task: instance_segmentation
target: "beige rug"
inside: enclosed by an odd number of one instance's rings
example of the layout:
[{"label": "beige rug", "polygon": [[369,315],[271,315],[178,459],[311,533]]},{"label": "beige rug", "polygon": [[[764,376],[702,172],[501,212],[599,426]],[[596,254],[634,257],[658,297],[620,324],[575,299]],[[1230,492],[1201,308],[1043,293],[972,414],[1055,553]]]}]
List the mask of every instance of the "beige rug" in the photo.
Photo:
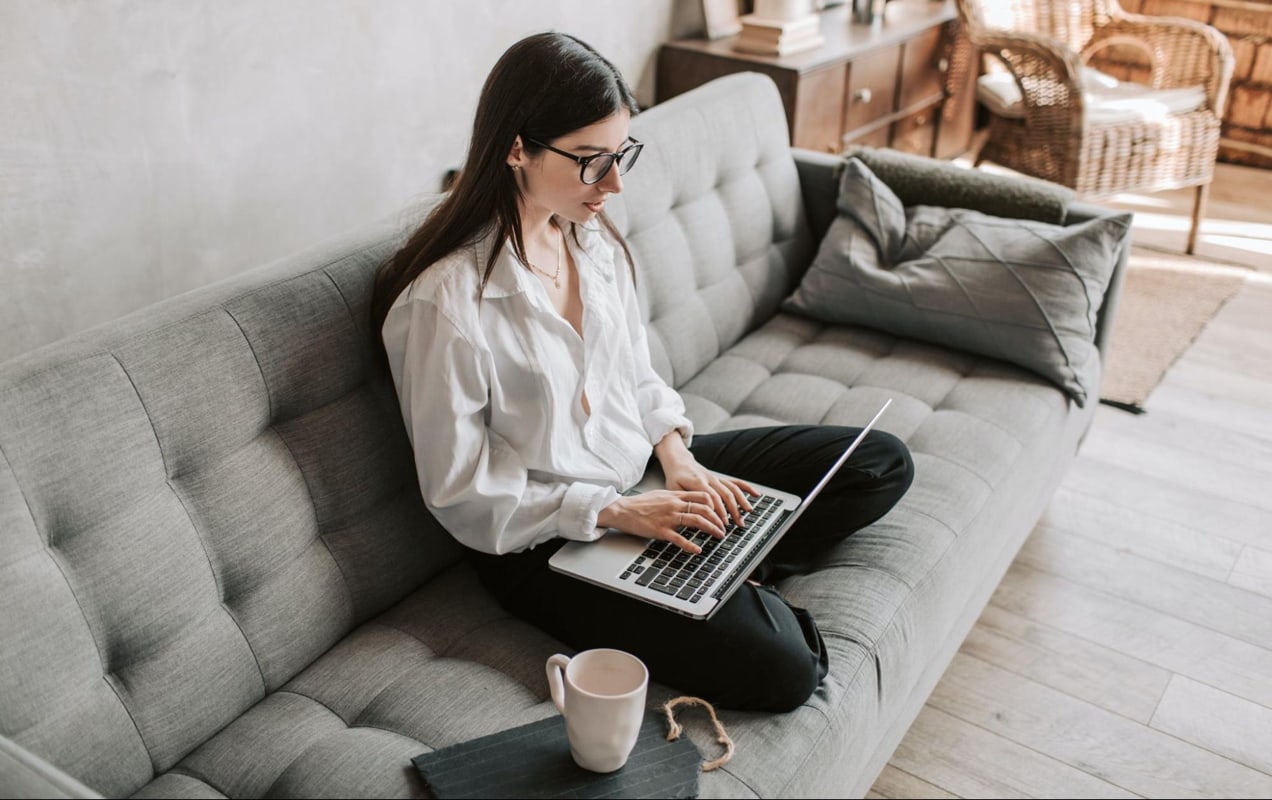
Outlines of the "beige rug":
[{"label": "beige rug", "polygon": [[1223,305],[1242,286],[1248,268],[1219,264],[1203,259],[1132,248],[1125,284],[1116,313],[1110,350],[1101,390],[1101,401],[1142,412],[1144,403],[1170,367],[1189,346]]}]

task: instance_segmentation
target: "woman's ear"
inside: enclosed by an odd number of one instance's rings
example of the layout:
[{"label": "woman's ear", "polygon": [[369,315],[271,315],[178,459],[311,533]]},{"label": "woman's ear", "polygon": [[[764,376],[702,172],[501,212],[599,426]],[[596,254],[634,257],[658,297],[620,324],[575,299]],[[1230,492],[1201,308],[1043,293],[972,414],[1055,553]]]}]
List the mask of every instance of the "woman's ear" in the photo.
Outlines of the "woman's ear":
[{"label": "woman's ear", "polygon": [[526,155],[521,137],[517,135],[507,158],[506,163],[511,167],[515,169],[523,166],[526,159]]}]

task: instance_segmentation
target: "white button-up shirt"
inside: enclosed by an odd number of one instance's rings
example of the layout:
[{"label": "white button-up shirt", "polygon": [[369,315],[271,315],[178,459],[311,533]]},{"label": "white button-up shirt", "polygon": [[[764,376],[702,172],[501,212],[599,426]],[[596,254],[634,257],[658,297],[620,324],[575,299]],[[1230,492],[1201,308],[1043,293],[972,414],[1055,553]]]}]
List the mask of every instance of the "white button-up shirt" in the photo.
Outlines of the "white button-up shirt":
[{"label": "white button-up shirt", "polygon": [[[674,429],[688,441],[693,432],[681,398],[652,368],[635,290],[621,246],[595,222],[596,230],[576,226],[580,246],[568,232],[566,238],[577,269],[583,306],[582,336],[555,310],[543,284],[522,265],[505,242],[483,293],[479,289],[491,243],[488,239],[454,252],[426,269],[395,301],[381,331],[426,504],[439,522],[462,544],[484,552],[500,554],[522,550],[557,537],[589,542],[605,532],[596,526],[598,512],[641,479],[654,445]],[[590,414],[582,406],[585,392]]]}]

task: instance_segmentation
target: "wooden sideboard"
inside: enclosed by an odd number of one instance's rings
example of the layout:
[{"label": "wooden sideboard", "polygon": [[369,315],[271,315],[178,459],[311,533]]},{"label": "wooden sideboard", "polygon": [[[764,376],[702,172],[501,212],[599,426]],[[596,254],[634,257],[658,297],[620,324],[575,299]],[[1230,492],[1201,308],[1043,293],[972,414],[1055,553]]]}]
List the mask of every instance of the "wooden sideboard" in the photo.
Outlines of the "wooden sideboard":
[{"label": "wooden sideboard", "polygon": [[713,40],[689,39],[670,42],[660,47],[656,69],[656,100],[660,102],[716,78],[740,71],[758,71],[774,79],[783,100],[793,146],[837,153],[854,144],[891,148],[948,159],[965,151],[970,146],[974,117],[974,80],[969,47],[959,32],[954,0],[889,0],[883,18],[872,25],[852,23],[850,2],[820,12],[824,44],[817,49],[781,57],[746,54],[732,50],[735,37]]}]

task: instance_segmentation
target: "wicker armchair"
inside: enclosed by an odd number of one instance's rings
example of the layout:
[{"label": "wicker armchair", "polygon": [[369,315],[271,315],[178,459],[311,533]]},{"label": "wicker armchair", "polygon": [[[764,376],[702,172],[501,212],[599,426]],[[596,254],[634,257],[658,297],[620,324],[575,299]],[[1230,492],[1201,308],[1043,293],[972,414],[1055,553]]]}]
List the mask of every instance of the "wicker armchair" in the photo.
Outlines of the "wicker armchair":
[{"label": "wicker armchair", "polygon": [[[1023,113],[1016,118],[990,113],[989,135],[976,161],[989,160],[1017,171],[1062,184],[1091,199],[1127,191],[1154,191],[1190,186],[1197,187],[1186,252],[1193,253],[1216,161],[1223,107],[1235,60],[1226,38],[1213,27],[1191,20],[1129,14],[1114,0],[957,0],[961,22],[973,49],[994,57],[1010,72],[1021,95]],[[1206,101],[1195,110],[1155,118],[1113,122],[1091,118],[1083,90],[1082,65],[1113,52],[1141,64],[1150,89],[1203,86]]]}]

